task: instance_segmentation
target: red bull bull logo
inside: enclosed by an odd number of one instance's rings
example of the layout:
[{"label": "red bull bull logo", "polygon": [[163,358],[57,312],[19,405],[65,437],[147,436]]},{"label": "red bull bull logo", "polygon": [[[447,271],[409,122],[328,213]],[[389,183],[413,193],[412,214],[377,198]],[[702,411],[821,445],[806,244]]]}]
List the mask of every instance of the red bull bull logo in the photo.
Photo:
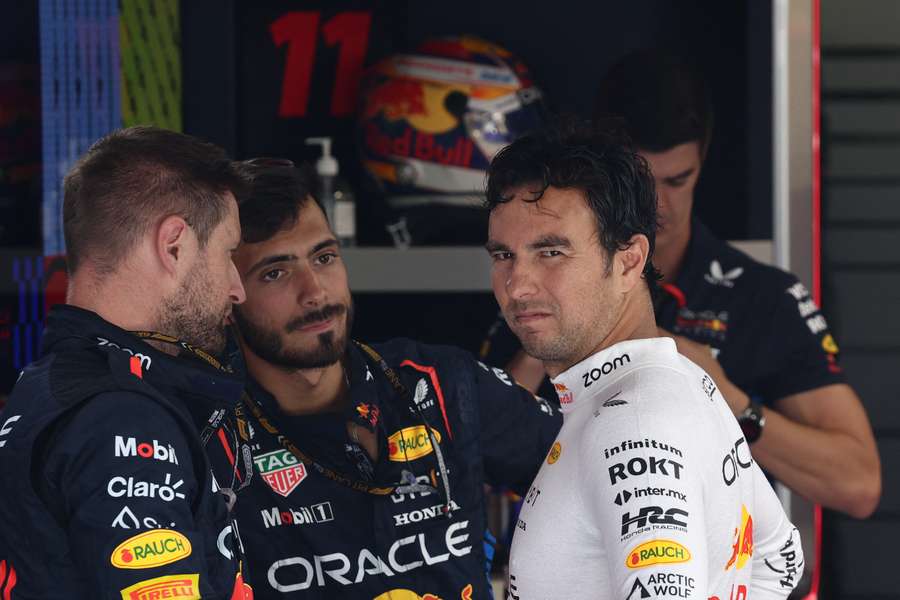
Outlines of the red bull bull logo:
[{"label": "red bull bull logo", "polygon": [[415,81],[395,78],[391,78],[368,91],[367,101],[364,107],[363,117],[368,119],[381,114],[386,118],[393,121],[415,115],[426,115],[425,94],[421,83]]},{"label": "red bull bull logo", "polygon": [[741,524],[739,528],[735,528],[733,546],[733,552],[725,567],[726,572],[733,566],[738,570],[742,569],[753,554],[753,520],[746,507],[742,505],[741,516]]}]

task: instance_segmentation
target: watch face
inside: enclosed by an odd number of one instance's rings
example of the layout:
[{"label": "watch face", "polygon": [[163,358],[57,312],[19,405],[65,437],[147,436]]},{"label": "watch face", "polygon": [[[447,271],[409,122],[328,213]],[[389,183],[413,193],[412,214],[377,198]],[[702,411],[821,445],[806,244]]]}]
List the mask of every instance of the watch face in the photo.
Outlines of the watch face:
[{"label": "watch face", "polygon": [[745,416],[739,420],[740,427],[747,441],[752,443],[758,439],[761,432],[761,428],[759,423],[754,417]]}]

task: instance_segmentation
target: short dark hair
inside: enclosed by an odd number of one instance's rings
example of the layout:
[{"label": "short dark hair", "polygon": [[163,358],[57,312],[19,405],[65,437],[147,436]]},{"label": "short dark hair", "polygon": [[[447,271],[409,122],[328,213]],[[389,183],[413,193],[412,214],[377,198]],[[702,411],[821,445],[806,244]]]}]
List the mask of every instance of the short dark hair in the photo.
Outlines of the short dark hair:
[{"label": "short dark hair", "polygon": [[649,240],[649,254],[643,273],[651,292],[660,276],[650,261],[653,255],[657,225],[657,207],[654,181],[647,163],[635,150],[617,122],[592,123],[564,117],[545,129],[521,137],[500,151],[491,162],[488,173],[486,201],[489,210],[512,200],[515,189],[523,185],[536,185],[540,187],[528,201],[538,201],[548,187],[580,190],[595,216],[599,240],[608,257],[617,251],[627,248],[632,235],[642,234]]},{"label": "short dark hair", "polygon": [[241,182],[222,148],[191,136],[159,128],[142,126],[116,130],[95,142],[68,173],[64,181],[63,223],[69,273],[74,273],[85,260],[90,260],[98,275],[110,274],[148,230],[167,216],[180,215],[194,230],[201,248],[205,247],[213,231],[227,213],[226,192],[240,196]]},{"label": "short dark hair", "polygon": [[638,148],[652,152],[661,152],[680,144],[695,141],[700,143],[701,157],[705,156],[712,134],[714,115],[709,90],[704,80],[695,68],[683,59],[660,49],[645,49],[628,54],[609,70],[601,82],[595,104],[595,116],[615,115],[623,119],[627,132]]},{"label": "short dark hair", "polygon": [[301,207],[311,198],[319,205],[315,192],[316,178],[314,171],[306,164],[296,166],[287,159],[257,158],[236,163],[236,168],[247,187],[245,193],[239,202],[239,210],[242,232],[242,241],[246,243],[256,243],[266,241],[280,231],[293,227],[297,221]]}]

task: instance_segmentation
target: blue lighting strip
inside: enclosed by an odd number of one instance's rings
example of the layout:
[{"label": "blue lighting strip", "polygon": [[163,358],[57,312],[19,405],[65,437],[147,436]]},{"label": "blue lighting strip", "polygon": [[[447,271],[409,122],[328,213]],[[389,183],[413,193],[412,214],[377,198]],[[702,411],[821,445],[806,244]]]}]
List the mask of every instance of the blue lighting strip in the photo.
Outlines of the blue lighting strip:
[{"label": "blue lighting strip", "polygon": [[62,224],[63,178],[74,163],[94,141],[121,125],[121,114],[119,84],[119,29],[118,4],[116,0],[39,0],[42,84],[43,200],[43,238],[45,256],[65,253]]},{"label": "blue lighting strip", "polygon": [[41,304],[43,277],[43,257],[25,257],[12,260],[12,279],[17,291],[17,308],[15,321],[11,323],[13,368],[18,371],[38,358],[37,354],[42,333],[44,316]]}]

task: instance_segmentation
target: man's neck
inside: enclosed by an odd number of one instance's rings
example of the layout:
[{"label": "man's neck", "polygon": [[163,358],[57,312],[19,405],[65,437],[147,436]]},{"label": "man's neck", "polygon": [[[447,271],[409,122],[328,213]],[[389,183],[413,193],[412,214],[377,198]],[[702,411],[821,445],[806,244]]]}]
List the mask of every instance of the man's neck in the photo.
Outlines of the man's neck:
[{"label": "man's neck", "polygon": [[684,231],[672,236],[657,244],[655,250],[653,258],[653,264],[662,273],[662,282],[667,283],[674,283],[677,279],[679,275],[685,259],[690,241],[691,235],[689,228]]},{"label": "man's neck", "polygon": [[545,370],[550,377],[555,377],[580,362],[622,341],[637,339],[647,339],[659,336],[655,320],[649,291],[644,290],[640,293],[635,293],[626,301],[619,318],[614,326],[605,336],[588,351],[577,356],[565,362],[555,363],[544,362]]},{"label": "man's neck", "polygon": [[[95,313],[103,320],[125,331],[159,331],[154,306],[158,306],[162,300],[154,298],[145,293],[132,293],[121,278],[110,279],[109,284],[98,284],[95,278],[81,271],[68,282],[66,303]],[[150,340],[144,341],[165,354],[176,356],[180,350],[176,345]],[[170,336],[171,332],[160,331]]]},{"label": "man's neck", "polygon": [[343,409],[349,391],[349,387],[343,364],[339,361],[327,367],[315,369],[288,369],[268,363],[244,347],[244,354],[250,375],[267,391],[273,395],[281,411],[289,415],[303,415],[330,412],[338,412]]}]

